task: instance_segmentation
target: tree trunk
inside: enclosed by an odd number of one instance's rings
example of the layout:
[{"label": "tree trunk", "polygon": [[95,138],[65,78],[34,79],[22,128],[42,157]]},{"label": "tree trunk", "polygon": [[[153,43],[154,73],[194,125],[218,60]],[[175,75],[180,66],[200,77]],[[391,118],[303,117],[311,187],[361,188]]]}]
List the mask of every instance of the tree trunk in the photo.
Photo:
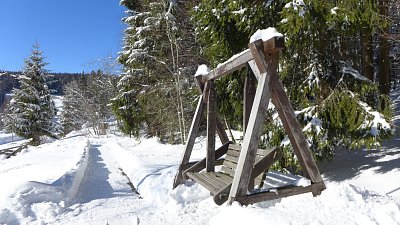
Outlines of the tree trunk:
[{"label": "tree trunk", "polygon": [[363,75],[372,81],[374,80],[373,58],[372,34],[371,30],[368,27],[363,27],[361,31],[361,35],[362,55],[362,71]]},{"label": "tree trunk", "polygon": [[[379,66],[379,89],[381,94],[385,94],[388,95],[390,91],[390,71],[389,66],[390,68],[389,50],[390,46],[387,38],[386,35],[388,31],[386,29],[381,32],[379,39],[380,43],[379,56],[378,62]],[[380,0],[379,3],[379,8],[381,16],[386,17],[388,16],[388,0]]]}]

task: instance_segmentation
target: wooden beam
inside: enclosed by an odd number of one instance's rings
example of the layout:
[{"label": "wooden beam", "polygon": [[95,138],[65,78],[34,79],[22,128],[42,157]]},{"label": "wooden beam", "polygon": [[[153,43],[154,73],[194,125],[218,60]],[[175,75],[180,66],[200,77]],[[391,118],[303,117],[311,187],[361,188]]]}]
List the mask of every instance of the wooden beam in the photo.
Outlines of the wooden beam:
[{"label": "wooden beam", "polygon": [[[273,103],[284,126],[286,132],[292,145],[301,166],[305,173],[306,177],[310,179],[314,183],[324,182],[323,181],[317,166],[309,148],[308,143],[298,122],[293,109],[290,102],[277,73],[270,74],[272,86],[271,87],[271,98]],[[258,60],[256,63],[255,61],[256,66],[249,64],[257,78],[257,74],[261,72],[266,70],[269,66],[264,63],[260,64]],[[270,54],[266,49],[265,54]],[[274,54],[279,54],[277,53],[271,53]]]},{"label": "wooden beam", "polygon": [[[245,66],[249,61],[253,60],[253,56],[250,49],[248,49],[236,55],[235,55],[225,62],[217,66],[217,68],[211,71],[206,75],[202,77],[204,82],[213,79],[217,79],[223,76],[231,73]],[[273,37],[263,43],[263,48],[266,53],[274,53],[279,52],[283,49],[284,45],[284,37]],[[257,40],[257,42],[262,42],[262,40]]]},{"label": "wooden beam", "polygon": [[[267,112],[270,95],[270,73],[276,73],[278,61],[277,55],[273,55],[275,56],[268,60],[268,71],[259,71],[263,72],[260,77],[258,84],[252,109],[251,111],[248,125],[242,146],[242,149],[238,161],[238,163],[229,196],[228,204],[231,204],[239,196],[243,196],[247,194],[248,186],[250,182],[250,177],[255,160],[258,143],[259,141],[263,123]],[[267,62],[264,53],[263,43],[261,40],[250,44],[249,47],[257,64],[261,63],[257,61]]]},{"label": "wooden beam", "polygon": [[321,191],[325,189],[325,186],[323,182],[322,183],[318,183],[312,184],[308,186],[302,187],[304,186],[287,187],[279,188],[275,191],[265,192],[261,192],[243,196],[239,196],[236,200],[242,204],[242,205],[246,205],[258,202],[277,199],[306,193],[311,192],[317,190]]},{"label": "wooden beam", "polygon": [[182,167],[189,162],[190,156],[192,152],[195,140],[197,138],[199,127],[201,121],[202,115],[205,105],[203,99],[203,95],[200,95],[198,103],[194,117],[191,126],[189,133],[188,138],[185,145],[185,150],[181,158],[181,162],[174,180],[173,187],[174,188],[175,188],[180,184],[182,184],[185,179],[183,178],[182,173],[182,172],[186,169]]},{"label": "wooden beam", "polygon": [[259,77],[261,73],[260,72],[258,69],[258,68],[254,59],[250,61],[249,60],[248,64],[250,67],[256,79],[259,80]]},{"label": "wooden beam", "polygon": [[245,79],[244,89],[244,93],[243,112],[243,136],[245,136],[245,134],[249,119],[251,111],[251,108],[253,104],[256,90],[256,79],[253,72],[252,72],[250,68],[247,75]]},{"label": "wooden beam", "polygon": [[210,71],[207,75],[203,76],[203,82],[205,82],[212,79],[217,79],[223,76],[231,73],[237,70],[238,70],[246,65],[248,61],[252,60],[252,56],[251,51],[248,49],[234,56],[230,59],[223,63],[217,66],[214,70]]},{"label": "wooden beam", "polygon": [[275,36],[277,37],[272,37],[272,38],[264,42],[264,52],[267,54],[273,53],[277,53],[281,52],[281,51],[284,47],[284,37],[282,36]]},{"label": "wooden beam", "polygon": [[274,85],[272,87],[272,101],[276,109],[293,148],[306,177],[310,179],[314,183],[319,183],[323,181],[318,168],[309,148],[308,143],[298,122],[296,116],[288,98],[281,82],[279,79],[278,74],[271,74],[271,81]]},{"label": "wooden beam", "polygon": [[209,80],[207,83],[208,89],[207,87],[206,92],[208,92],[207,111],[207,144],[206,165],[206,171],[209,172],[214,172],[215,170],[215,146],[216,124],[216,97],[214,80]]},{"label": "wooden beam", "polygon": [[219,116],[218,112],[216,110],[216,116],[217,128],[217,132],[220,139],[221,143],[226,143],[230,141],[228,136],[225,130],[224,126],[220,117]]}]

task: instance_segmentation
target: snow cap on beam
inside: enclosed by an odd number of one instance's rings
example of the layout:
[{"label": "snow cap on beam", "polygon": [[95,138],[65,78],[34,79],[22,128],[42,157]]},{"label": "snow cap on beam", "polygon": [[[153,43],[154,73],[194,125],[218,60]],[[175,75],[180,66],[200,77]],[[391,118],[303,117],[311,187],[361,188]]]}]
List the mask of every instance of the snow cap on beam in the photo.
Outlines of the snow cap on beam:
[{"label": "snow cap on beam", "polygon": [[204,64],[203,64],[199,66],[195,74],[195,77],[199,76],[203,76],[207,75],[210,71],[210,70],[208,66]]},{"label": "snow cap on beam", "polygon": [[282,37],[284,36],[275,29],[276,28],[270,27],[269,28],[261,30],[260,29],[255,32],[250,38],[250,43],[252,43],[256,41],[257,40],[261,40],[265,42],[266,41],[273,38],[274,37]]}]

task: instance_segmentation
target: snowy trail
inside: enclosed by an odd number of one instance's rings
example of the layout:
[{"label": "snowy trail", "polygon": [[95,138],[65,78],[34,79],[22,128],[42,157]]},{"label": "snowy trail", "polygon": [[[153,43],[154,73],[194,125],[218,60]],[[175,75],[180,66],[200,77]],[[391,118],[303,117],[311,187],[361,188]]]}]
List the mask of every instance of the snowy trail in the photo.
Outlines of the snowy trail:
[{"label": "snowy trail", "polygon": [[[100,145],[92,145],[89,154],[89,159],[88,166],[83,179],[76,198],[82,203],[86,203],[96,199],[105,198],[110,198],[115,196],[119,193],[122,193],[128,195],[133,192],[129,191],[129,187],[126,183],[126,179],[120,176],[122,172],[118,171],[115,171],[115,164],[111,168],[110,164],[113,163],[108,155],[101,152],[109,151],[111,149],[107,149]],[[125,181],[125,184],[117,186],[118,179]],[[111,173],[110,169],[113,170]]]},{"label": "snowy trail", "polygon": [[113,157],[112,150],[108,145],[101,142],[92,141],[87,168],[75,199],[76,204],[69,207],[68,212],[59,215],[54,223],[57,224],[75,224],[85,220],[85,224],[138,224],[139,220],[133,209],[139,196],[132,191],[128,184],[128,179],[122,173],[117,159]]}]

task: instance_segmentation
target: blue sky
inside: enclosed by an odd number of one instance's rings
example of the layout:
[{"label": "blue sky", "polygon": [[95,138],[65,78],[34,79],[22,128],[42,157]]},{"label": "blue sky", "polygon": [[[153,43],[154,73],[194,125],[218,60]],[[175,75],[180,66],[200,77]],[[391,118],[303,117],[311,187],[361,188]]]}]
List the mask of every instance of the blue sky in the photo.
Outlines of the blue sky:
[{"label": "blue sky", "polygon": [[37,41],[44,53],[46,60],[49,64],[46,69],[56,72],[81,72],[99,68],[99,64],[94,62],[99,59],[106,58],[111,55],[115,57],[121,49],[122,43],[123,30],[124,26],[120,19],[124,16],[125,7],[119,5],[119,0],[0,0],[0,70],[21,70],[23,64],[23,60],[29,56],[33,44]]}]

